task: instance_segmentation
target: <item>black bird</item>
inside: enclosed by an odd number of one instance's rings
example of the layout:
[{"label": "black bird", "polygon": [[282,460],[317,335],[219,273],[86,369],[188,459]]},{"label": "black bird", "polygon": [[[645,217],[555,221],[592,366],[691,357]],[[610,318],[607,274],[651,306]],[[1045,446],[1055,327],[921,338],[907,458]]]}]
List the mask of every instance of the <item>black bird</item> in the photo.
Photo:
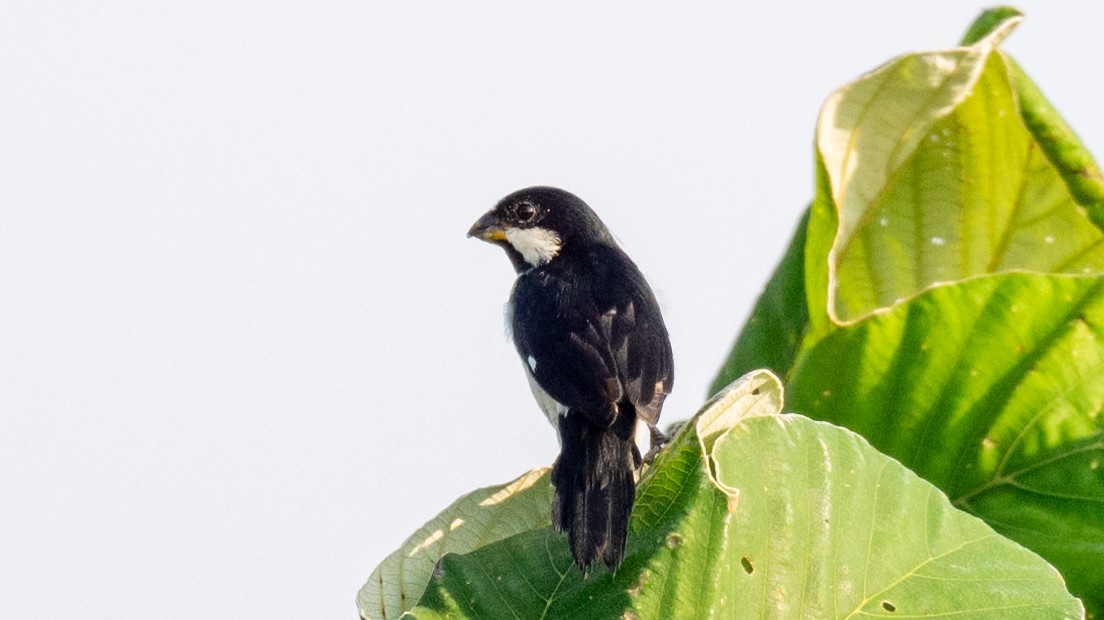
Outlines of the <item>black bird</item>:
[{"label": "black bird", "polygon": [[561,449],[550,476],[555,489],[552,522],[559,530],[568,532],[572,556],[583,573],[596,558],[615,571],[624,558],[629,516],[635,499],[635,483],[643,461],[636,443],[637,432],[649,431],[653,451],[664,436],[655,428],[663,402],[673,385],[673,359],[668,335],[655,296],[636,265],[619,247],[604,224],[585,202],[569,192],[550,187],[533,187],[512,193],[476,222],[467,234],[504,247],[518,275],[507,308],[507,326],[524,366],[537,403],[558,432]]}]

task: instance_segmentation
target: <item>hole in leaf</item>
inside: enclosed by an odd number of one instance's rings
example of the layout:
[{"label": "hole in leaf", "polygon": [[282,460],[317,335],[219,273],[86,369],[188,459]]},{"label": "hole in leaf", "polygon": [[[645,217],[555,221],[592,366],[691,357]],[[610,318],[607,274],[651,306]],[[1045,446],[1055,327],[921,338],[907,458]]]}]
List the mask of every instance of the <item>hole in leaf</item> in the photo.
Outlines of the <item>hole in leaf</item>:
[{"label": "hole in leaf", "polygon": [[754,395],[759,395],[761,390],[759,389],[761,388],[756,388],[752,390],[751,394]]},{"label": "hole in leaf", "polygon": [[881,606],[886,610],[890,612],[895,612],[897,607],[888,601],[882,601]]},{"label": "hole in leaf", "polygon": [[743,568],[747,574],[753,574],[754,568],[750,560],[745,556],[740,558],[740,562]]}]

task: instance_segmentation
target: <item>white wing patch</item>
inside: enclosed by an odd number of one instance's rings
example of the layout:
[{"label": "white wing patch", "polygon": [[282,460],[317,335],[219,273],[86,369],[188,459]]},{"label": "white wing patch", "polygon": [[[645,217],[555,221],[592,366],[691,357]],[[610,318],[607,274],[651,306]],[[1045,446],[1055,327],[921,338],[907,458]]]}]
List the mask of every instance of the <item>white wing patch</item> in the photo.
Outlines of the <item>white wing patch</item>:
[{"label": "white wing patch", "polygon": [[505,233],[506,239],[517,252],[521,254],[523,258],[529,265],[536,267],[546,263],[558,254],[561,248],[561,239],[555,232],[544,228],[537,227],[535,228],[508,228]]},{"label": "white wing patch", "polygon": [[527,359],[528,364],[531,370],[535,373],[537,366],[537,361],[531,354]]},{"label": "white wing patch", "polygon": [[651,428],[646,421],[638,417],[634,430],[634,441],[641,455],[647,454],[652,449],[651,432]]}]

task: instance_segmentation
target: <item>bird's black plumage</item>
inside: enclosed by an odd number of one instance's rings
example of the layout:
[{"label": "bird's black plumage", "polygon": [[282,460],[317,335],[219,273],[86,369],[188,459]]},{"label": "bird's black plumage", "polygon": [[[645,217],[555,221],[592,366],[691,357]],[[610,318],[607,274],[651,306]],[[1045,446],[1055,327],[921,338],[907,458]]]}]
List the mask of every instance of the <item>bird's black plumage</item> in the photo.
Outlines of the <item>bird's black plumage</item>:
[{"label": "bird's black plumage", "polygon": [[533,187],[510,194],[473,226],[469,234],[504,247],[519,275],[509,301],[508,324],[537,400],[559,432],[561,451],[551,475],[555,490],[553,523],[568,532],[572,555],[582,571],[599,558],[613,571],[624,558],[628,519],[635,499],[635,479],[642,460],[634,439],[638,421],[654,430],[665,398],[673,386],[673,361],[668,335],[655,297],[636,265],[618,246],[598,216],[580,198],[557,188]]}]

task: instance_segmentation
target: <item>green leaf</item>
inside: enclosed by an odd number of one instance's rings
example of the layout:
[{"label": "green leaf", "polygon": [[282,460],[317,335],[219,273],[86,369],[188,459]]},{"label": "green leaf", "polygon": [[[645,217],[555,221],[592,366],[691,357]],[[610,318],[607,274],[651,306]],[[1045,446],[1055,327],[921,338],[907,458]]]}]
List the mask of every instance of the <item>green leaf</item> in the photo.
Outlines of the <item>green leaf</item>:
[{"label": "green leaf", "polygon": [[1042,554],[1061,570],[1072,590],[1102,605],[1104,588],[1104,421],[1104,285],[1103,279],[1034,274],[1007,274],[934,289],[909,302],[835,332],[811,348],[793,373],[788,390],[792,407],[813,417],[846,426],[947,492],[956,505],[982,517],[1001,532]]},{"label": "green leaf", "polygon": [[562,535],[547,527],[515,535],[467,554],[444,556],[424,597],[410,615],[416,618],[689,618],[917,616],[968,614],[972,618],[1080,618],[1081,604],[1067,593],[1058,574],[1035,554],[1000,536],[981,521],[952,507],[942,493],[850,431],[793,414],[781,414],[781,385],[771,373],[758,370],[719,394],[667,447],[641,483],[625,561],[615,575],[598,568],[586,578],[575,569]]},{"label": "green leaf", "polygon": [[[1016,88],[1021,115],[1048,158],[1060,173],[1075,198],[1086,210],[1088,217],[1099,227],[1104,227],[1104,176],[1088,151],[1072,129],[1057,112],[1034,83],[1014,60],[1006,56],[1012,75],[1012,80]],[[997,7],[982,12],[963,38],[962,45],[972,45],[988,35],[1008,20],[1022,15],[1018,10],[1010,7]]]},{"label": "green leaf", "polygon": [[377,567],[359,593],[357,602],[360,616],[367,620],[396,619],[415,604],[422,595],[438,561],[447,553],[465,553],[518,533],[549,525],[552,489],[548,479],[549,468],[539,468],[529,472],[509,483],[480,489],[459,499],[419,529]]},{"label": "green leaf", "polygon": [[1079,274],[1104,274],[1104,235],[1081,207],[1047,153],[1061,151],[1052,144],[1046,148],[1024,123],[1013,67],[996,47],[1022,18],[1017,14],[1007,14],[973,45],[945,51],[905,55],[832,94],[821,111],[816,142],[828,176],[829,196],[840,222],[829,257],[828,312],[837,322],[850,323],[941,283],[1014,270]]},{"label": "green leaf", "polygon": [[838,212],[831,191],[831,181],[822,157],[818,151],[816,158],[816,194],[811,205],[805,253],[805,286],[809,319],[809,327],[806,334],[806,342],[814,342],[838,327],[829,313],[829,292],[832,281],[829,257],[836,239],[839,222]]},{"label": "green leaf", "polygon": [[984,12],[969,30],[960,49],[903,56],[838,91],[824,106],[817,132],[817,190],[806,230],[796,236],[783,265],[804,246],[804,270],[778,268],[767,291],[792,290],[804,284],[808,320],[798,349],[780,337],[771,353],[767,326],[780,325],[793,310],[762,301],[737,343],[719,381],[745,366],[767,362],[787,380],[795,410],[851,427],[946,491],[957,503],[1058,565],[1075,593],[1085,596],[1090,613],[1104,616],[1104,466],[1101,413],[1104,378],[1097,312],[1099,275],[1104,264],[1104,179],[1088,151],[1018,65],[996,47],[1022,18],[1017,10],[1003,7]]},{"label": "green leaf", "polygon": [[1013,59],[1005,57],[1011,69],[1024,121],[1081,206],[1086,210],[1086,214],[1098,228],[1104,228],[1104,176],[1092,156],[1076,134],[1046,99],[1040,90]]},{"label": "green leaf", "polygon": [[1014,7],[1001,6],[983,10],[967,30],[961,42],[961,46],[972,46],[1005,27],[1011,20],[1021,21],[1024,14]]}]

